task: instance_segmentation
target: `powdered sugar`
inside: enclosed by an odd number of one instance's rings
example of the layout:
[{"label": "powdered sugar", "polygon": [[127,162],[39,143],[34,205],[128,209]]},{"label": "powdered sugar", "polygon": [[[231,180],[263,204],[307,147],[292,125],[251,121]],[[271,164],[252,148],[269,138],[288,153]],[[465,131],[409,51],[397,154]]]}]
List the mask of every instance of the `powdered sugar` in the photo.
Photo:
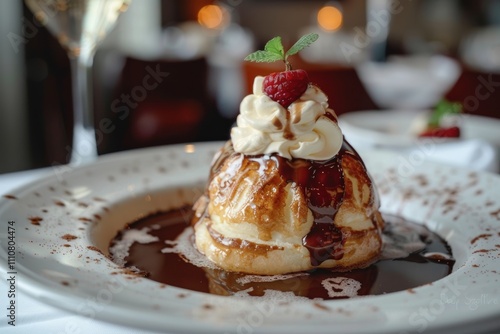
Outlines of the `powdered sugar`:
[{"label": "powdered sugar", "polygon": [[149,228],[144,228],[140,230],[134,229],[125,230],[123,231],[121,240],[117,241],[111,246],[109,250],[112,258],[114,262],[122,266],[126,265],[126,258],[129,254],[129,250],[133,243],[137,242],[143,244],[159,241],[159,238],[151,235],[149,233],[151,229]]},{"label": "powdered sugar", "polygon": [[246,275],[241,277],[236,280],[236,282],[242,285],[244,285],[253,282],[271,282],[289,279],[292,278],[303,276],[307,276],[310,274],[303,272],[301,273],[288,274],[280,275],[265,276],[257,275]]},{"label": "powdered sugar", "polygon": [[209,260],[195,248],[193,240],[194,236],[193,234],[194,232],[192,228],[188,227],[174,240],[166,240],[164,241],[167,246],[160,251],[163,253],[176,253],[183,257],[185,260],[198,267],[203,267],[211,269],[219,269],[216,265]]},{"label": "powdered sugar", "polygon": [[327,290],[329,297],[333,298],[346,297],[348,298],[357,296],[358,292],[361,287],[361,283],[358,281],[350,278],[344,277],[334,277],[330,278],[322,280],[322,286]]}]

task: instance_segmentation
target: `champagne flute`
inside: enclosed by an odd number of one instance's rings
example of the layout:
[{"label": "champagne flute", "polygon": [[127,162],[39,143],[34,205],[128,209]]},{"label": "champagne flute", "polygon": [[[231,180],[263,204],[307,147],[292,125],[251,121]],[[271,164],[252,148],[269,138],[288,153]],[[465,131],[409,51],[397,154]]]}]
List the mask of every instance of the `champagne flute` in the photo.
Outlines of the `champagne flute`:
[{"label": "champagne flute", "polygon": [[119,15],[127,9],[131,0],[24,0],[40,23],[46,26],[68,53],[71,65],[74,123],[70,163],[75,165],[95,160],[98,156],[93,117],[91,78],[91,71],[96,48],[113,27]]}]

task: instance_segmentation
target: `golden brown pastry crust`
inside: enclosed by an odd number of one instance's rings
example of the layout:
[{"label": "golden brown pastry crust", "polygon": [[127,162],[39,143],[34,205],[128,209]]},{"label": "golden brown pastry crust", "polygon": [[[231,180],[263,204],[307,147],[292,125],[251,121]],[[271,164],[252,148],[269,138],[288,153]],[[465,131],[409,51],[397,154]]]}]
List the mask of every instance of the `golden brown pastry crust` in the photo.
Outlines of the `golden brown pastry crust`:
[{"label": "golden brown pastry crust", "polygon": [[341,206],[335,216],[334,223],[342,234],[344,255],[339,259],[327,259],[316,266],[312,264],[310,251],[303,245],[303,239],[309,232],[313,223],[313,215],[309,208],[303,188],[296,183],[285,179],[281,173],[275,159],[256,160],[242,154],[234,153],[225,158],[219,166],[214,170],[207,188],[207,193],[199,199],[195,205],[195,242],[198,249],[221,268],[230,271],[264,275],[282,274],[319,268],[331,268],[341,271],[367,266],[377,259],[382,247],[381,232],[384,223],[378,210],[379,203],[374,186],[361,160],[353,154],[343,154],[341,162],[344,179],[344,195]]}]

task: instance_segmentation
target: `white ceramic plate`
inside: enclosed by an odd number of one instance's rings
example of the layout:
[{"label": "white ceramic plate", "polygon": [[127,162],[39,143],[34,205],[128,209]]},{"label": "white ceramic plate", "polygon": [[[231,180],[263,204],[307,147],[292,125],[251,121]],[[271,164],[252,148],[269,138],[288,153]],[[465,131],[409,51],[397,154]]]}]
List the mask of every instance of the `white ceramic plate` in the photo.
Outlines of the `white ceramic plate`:
[{"label": "white ceramic plate", "polygon": [[7,221],[14,221],[16,228],[16,266],[19,288],[43,302],[86,316],[139,328],[184,333],[396,333],[422,331],[431,332],[480,332],[499,326],[500,308],[500,178],[494,175],[474,173],[427,163],[421,165],[402,168],[393,154],[381,152],[362,152],[365,160],[380,189],[384,212],[399,215],[424,224],[442,236],[451,246],[457,261],[452,274],[432,284],[405,291],[385,295],[333,301],[292,300],[278,294],[274,302],[256,297],[247,299],[210,295],[163,285],[145,278],[132,276],[106,257],[108,243],[115,234],[126,223],[153,212],[170,208],[192,201],[199,195],[199,187],[206,179],[210,161],[221,143],[205,143],[193,145],[181,145],[126,152],[103,157],[93,164],[78,168],[64,167],[54,170],[54,175],[4,195],[0,205],[0,254],[2,267],[6,271],[8,248]]},{"label": "white ceramic plate", "polygon": [[[429,112],[428,111],[394,110],[370,110],[347,113],[339,116],[339,123],[346,137],[353,142],[365,143],[372,146],[391,147],[405,147],[415,145],[419,139],[412,132],[413,122]],[[460,123],[462,139],[482,139],[495,145],[500,147],[500,120],[487,117],[464,114],[460,117]]]}]

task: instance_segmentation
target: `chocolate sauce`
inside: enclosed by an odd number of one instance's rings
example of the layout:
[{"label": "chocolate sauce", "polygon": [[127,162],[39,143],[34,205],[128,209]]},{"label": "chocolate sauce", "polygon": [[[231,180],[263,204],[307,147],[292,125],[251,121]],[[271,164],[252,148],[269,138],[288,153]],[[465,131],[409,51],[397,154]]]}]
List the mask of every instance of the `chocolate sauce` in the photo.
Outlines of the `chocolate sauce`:
[{"label": "chocolate sauce", "polygon": [[286,121],[285,126],[283,132],[283,137],[288,140],[292,140],[295,139],[295,136],[292,130],[291,129],[291,122],[290,120],[291,116],[289,112],[287,112],[285,113],[286,117]]},{"label": "chocolate sauce", "polygon": [[[394,217],[384,217],[386,221],[385,236],[397,233],[398,229],[392,227],[402,225],[417,232],[417,237],[425,243],[425,249],[415,252],[404,258],[392,260],[381,260],[364,269],[358,269],[347,272],[335,272],[325,269],[319,269],[311,272],[280,276],[253,276],[196,266],[187,261],[184,256],[176,253],[162,253],[161,250],[166,247],[165,240],[175,240],[188,227],[186,216],[191,212],[189,207],[181,209],[149,216],[131,224],[128,228],[135,229],[150,228],[149,234],[158,237],[159,241],[145,244],[133,243],[129,250],[129,255],[125,258],[127,267],[135,267],[147,273],[148,278],[165,284],[200,292],[222,295],[231,295],[245,291],[252,296],[261,296],[268,290],[291,292],[298,296],[310,298],[335,299],[353,297],[347,293],[342,295],[342,289],[357,284],[356,296],[377,295],[405,290],[414,293],[413,288],[433,282],[450,274],[454,264],[449,246],[438,236],[419,224],[413,224]],[[123,234],[119,233],[112,243],[120,241]],[[442,254],[442,256],[429,256],[429,254]],[[325,286],[331,284],[330,293]],[[332,296],[332,291],[337,293]]]},{"label": "chocolate sauce", "polygon": [[[258,163],[262,166],[266,166],[266,160],[273,160],[283,178],[288,182],[293,182],[303,189],[307,204],[313,215],[313,225],[310,231],[303,239],[303,244],[309,251],[312,266],[318,266],[323,262],[330,259],[340,260],[344,254],[343,244],[344,240],[342,233],[334,224],[335,216],[341,206],[345,192],[344,173],[342,167],[342,159],[347,155],[359,162],[366,173],[366,168],[361,158],[348,142],[344,139],[341,149],[331,160],[319,161],[300,159],[286,159],[276,154],[249,156],[249,159]],[[212,166],[210,179],[218,172],[226,159],[234,154],[240,154],[235,152],[229,141],[223,148],[219,157]]]},{"label": "chocolate sauce", "polygon": [[303,245],[310,251],[311,265],[316,266],[329,259],[341,259],[343,255],[343,239],[342,234],[339,229],[335,226],[334,221],[335,216],[342,202],[345,188],[343,171],[341,165],[341,160],[345,151],[344,146],[339,153],[332,159],[324,162],[298,159],[290,160],[277,156],[273,156],[278,162],[278,168],[282,176],[289,182],[295,182],[298,186],[302,188],[306,197],[308,207],[311,211],[313,215],[313,224],[310,231],[303,239]]}]

